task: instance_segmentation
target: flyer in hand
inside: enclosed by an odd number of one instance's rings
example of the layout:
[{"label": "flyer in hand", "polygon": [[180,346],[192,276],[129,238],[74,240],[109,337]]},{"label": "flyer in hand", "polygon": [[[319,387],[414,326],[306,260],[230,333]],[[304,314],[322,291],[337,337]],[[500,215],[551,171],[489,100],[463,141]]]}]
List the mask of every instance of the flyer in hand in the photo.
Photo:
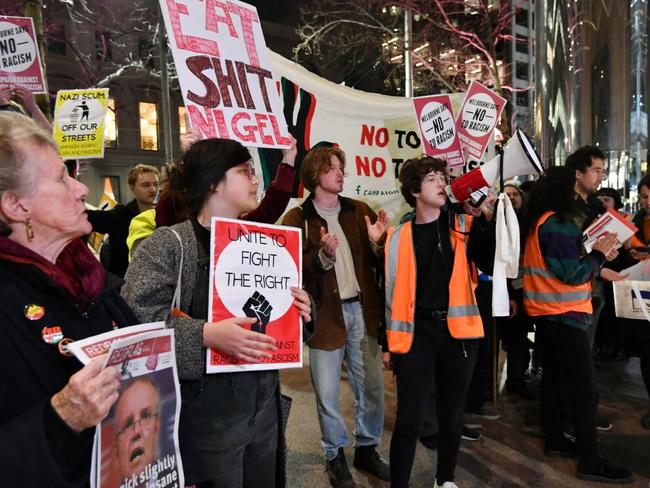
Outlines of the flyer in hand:
[{"label": "flyer in hand", "polygon": [[116,367],[120,373],[121,381],[119,397],[107,416],[97,428],[95,439],[96,464],[92,470],[97,478],[91,477],[91,485],[100,488],[134,488],[138,487],[181,488],[185,487],[178,440],[178,423],[181,402],[175,355],[173,330],[165,329],[142,333],[113,341],[106,357],[105,367]]},{"label": "flyer in hand", "polygon": [[301,230],[283,226],[263,224],[213,217],[212,222],[210,261],[209,320],[215,323],[235,317],[249,317],[258,319],[249,329],[275,338],[277,348],[270,358],[262,358],[258,363],[250,363],[214,349],[207,350],[206,369],[208,373],[278,369],[302,366],[302,329],[300,317],[289,287],[301,287],[302,253]]},{"label": "flyer in hand", "polygon": [[583,233],[583,243],[587,253],[591,252],[593,246],[596,241],[608,234],[613,233],[617,234],[618,248],[624,242],[630,238],[639,230],[621,214],[615,210],[609,209],[595,220]]}]

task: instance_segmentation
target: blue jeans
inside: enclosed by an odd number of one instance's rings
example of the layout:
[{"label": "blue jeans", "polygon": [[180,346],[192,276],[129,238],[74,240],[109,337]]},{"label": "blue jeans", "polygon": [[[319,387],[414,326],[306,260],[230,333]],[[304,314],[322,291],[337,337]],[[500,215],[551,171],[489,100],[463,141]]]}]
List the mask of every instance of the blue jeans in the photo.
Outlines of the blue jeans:
[{"label": "blue jeans", "polygon": [[360,301],[342,304],[343,315],[347,333],[346,343],[343,347],[334,350],[310,349],[310,368],[312,383],[316,394],[317,406],[322,437],[322,446],[329,461],[335,458],[339,448],[348,445],[348,438],[345,424],[340,412],[339,397],[342,360],[347,359],[348,380],[355,398],[355,413],[356,427],[353,433],[356,440],[356,446],[379,446],[384,420],[384,397],[382,372],[381,351],[376,339],[367,335]]}]

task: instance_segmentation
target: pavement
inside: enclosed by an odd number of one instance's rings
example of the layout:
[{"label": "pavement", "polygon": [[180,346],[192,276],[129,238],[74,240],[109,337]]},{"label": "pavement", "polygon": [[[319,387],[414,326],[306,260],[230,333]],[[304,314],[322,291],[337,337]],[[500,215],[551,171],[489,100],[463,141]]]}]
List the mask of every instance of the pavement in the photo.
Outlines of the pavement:
[{"label": "pavement", "polygon": [[[478,442],[462,441],[455,481],[460,488],[490,487],[501,488],[567,487],[574,488],[606,486],[600,483],[580,481],[575,476],[575,460],[544,457],[542,450],[542,438],[539,428],[539,410],[537,402],[526,401],[503,392],[492,405],[502,414],[501,419],[494,421],[483,420],[482,437]],[[600,414],[613,423],[613,430],[600,434],[601,455],[626,466],[635,473],[634,483],[626,486],[650,488],[650,431],[641,428],[639,420],[650,406],[641,377],[638,357],[596,368],[600,397]],[[308,366],[308,347],[305,351],[305,366],[301,369],[284,370],[281,374],[283,392],[294,399],[287,429],[288,457],[288,488],[326,488],[330,486],[324,467],[325,461],[320,445],[320,432]],[[418,444],[411,480],[411,488],[433,488],[436,465],[436,453]],[[389,445],[395,418],[396,390],[391,371],[384,371],[386,410],[384,430],[379,452],[388,461]],[[352,466],[353,448],[351,444],[344,449],[357,487],[388,488],[389,483],[357,471]],[[350,436],[353,429],[354,400],[344,372],[341,387],[341,405]],[[539,380],[534,378],[529,387],[536,392],[539,388]]]}]

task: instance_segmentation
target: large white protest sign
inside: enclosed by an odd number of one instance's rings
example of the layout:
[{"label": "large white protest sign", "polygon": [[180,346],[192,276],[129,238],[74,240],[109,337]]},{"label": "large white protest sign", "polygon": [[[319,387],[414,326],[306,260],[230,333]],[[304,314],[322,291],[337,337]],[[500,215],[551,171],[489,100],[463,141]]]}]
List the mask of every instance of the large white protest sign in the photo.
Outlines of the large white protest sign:
[{"label": "large white protest sign", "polygon": [[181,3],[174,0],[160,0],[161,7],[183,96],[193,128],[202,138],[217,137],[237,140],[246,146],[267,147],[290,147],[289,136],[262,32],[260,21],[255,7],[236,0],[209,1],[185,0]]}]

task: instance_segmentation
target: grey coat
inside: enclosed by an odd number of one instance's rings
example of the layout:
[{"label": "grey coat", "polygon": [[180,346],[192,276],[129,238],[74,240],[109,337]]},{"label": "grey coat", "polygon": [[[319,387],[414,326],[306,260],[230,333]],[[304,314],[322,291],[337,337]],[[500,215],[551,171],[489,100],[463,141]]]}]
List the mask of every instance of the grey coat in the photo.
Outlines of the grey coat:
[{"label": "grey coat", "polygon": [[[173,328],[175,332],[176,355],[179,380],[194,380],[202,377],[205,370],[205,349],[203,345],[203,326],[206,320],[175,317],[171,317],[172,300],[176,289],[179,271],[181,272],[181,310],[189,310],[194,290],[197,271],[197,242],[190,220],[170,227],[161,227],[139,245],[125,275],[125,284],[122,289],[121,294],[141,321],[146,322],[165,320],[168,328]],[[182,249],[179,241],[171,229],[176,230],[182,241]],[[181,261],[181,253],[183,253],[183,269],[179,270]]]}]

